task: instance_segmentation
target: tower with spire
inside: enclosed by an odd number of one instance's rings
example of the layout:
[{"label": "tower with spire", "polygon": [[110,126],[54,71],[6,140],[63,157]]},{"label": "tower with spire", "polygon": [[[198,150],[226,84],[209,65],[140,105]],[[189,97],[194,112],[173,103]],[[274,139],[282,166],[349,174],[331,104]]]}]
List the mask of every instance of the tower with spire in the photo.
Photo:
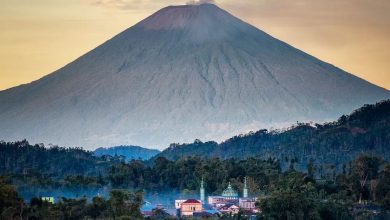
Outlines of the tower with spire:
[{"label": "tower with spire", "polygon": [[247,177],[245,177],[244,180],[243,196],[243,198],[248,198],[248,194],[247,181]]},{"label": "tower with spire", "polygon": [[202,176],[200,191],[200,199],[202,204],[205,204],[205,196],[204,181]]}]

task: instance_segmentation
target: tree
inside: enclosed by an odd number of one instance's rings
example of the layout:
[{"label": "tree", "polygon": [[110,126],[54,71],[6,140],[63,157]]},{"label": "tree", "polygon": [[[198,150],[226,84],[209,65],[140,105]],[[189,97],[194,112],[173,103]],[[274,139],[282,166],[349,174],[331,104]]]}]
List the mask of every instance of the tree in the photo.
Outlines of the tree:
[{"label": "tree", "polygon": [[8,217],[12,211],[15,215],[15,212],[19,217],[23,211],[22,209],[21,211],[23,201],[20,199],[14,187],[7,184],[6,183],[4,178],[0,176],[0,214],[4,212]]},{"label": "tree", "polygon": [[115,219],[119,217],[130,217],[133,219],[137,219],[142,217],[140,210],[143,200],[143,196],[141,192],[133,193],[123,190],[116,190],[118,189],[110,191],[110,196],[109,202],[110,206],[110,212],[113,219]]},{"label": "tree", "polygon": [[266,219],[273,219],[278,220],[287,219],[291,220],[308,219],[320,219],[315,200],[315,189],[312,183],[305,180],[304,174],[293,171],[284,174],[280,182],[273,189],[270,195],[267,199],[261,201],[259,205],[262,211],[263,211],[262,216]]},{"label": "tree", "polygon": [[164,220],[169,219],[170,215],[168,213],[161,209],[157,208],[152,210],[152,214],[151,219],[158,220]]},{"label": "tree", "polygon": [[129,199],[129,194],[127,191],[121,190],[112,190],[110,193],[110,198],[109,200],[111,215],[114,218],[112,219],[116,219],[116,217],[119,217],[126,214],[127,210],[126,211],[126,206],[125,202]]},{"label": "tree", "polygon": [[390,165],[389,163],[385,165],[383,171],[381,171],[380,176],[376,190],[376,198],[380,203],[384,204],[384,207],[388,210],[390,210]]},{"label": "tree", "polygon": [[86,210],[87,212],[87,200],[86,198],[76,199],[72,199],[62,198],[56,205],[57,208],[62,212],[65,219],[72,220],[76,220],[81,219],[87,215]]},{"label": "tree", "polygon": [[390,190],[389,193],[388,191],[383,199],[383,203],[382,201],[383,204],[385,209],[390,210]]},{"label": "tree", "polygon": [[308,164],[307,165],[308,172],[308,176],[313,179],[315,178],[315,171],[316,173],[315,167],[312,161],[310,160]]},{"label": "tree", "polygon": [[345,204],[339,203],[333,200],[328,200],[328,201],[320,203],[319,204],[319,213],[321,217],[321,219],[328,220],[346,220],[353,219],[351,215],[348,210],[347,206]]},{"label": "tree", "polygon": [[89,216],[95,219],[100,216],[102,216],[107,212],[108,206],[107,202],[104,198],[97,196],[92,199],[92,203],[88,206],[87,210],[88,216]]},{"label": "tree", "polygon": [[378,183],[379,183],[377,179],[372,179],[370,182],[370,189],[372,201],[375,202],[376,200],[376,196]]},{"label": "tree", "polygon": [[134,219],[138,219],[142,218],[142,214],[140,210],[143,202],[143,194],[141,191],[137,191],[139,192],[133,193],[130,195],[130,199],[128,204],[129,206],[128,210],[130,211],[130,216]]},{"label": "tree", "polygon": [[360,155],[352,162],[351,166],[353,174],[357,176],[359,183],[360,188],[359,191],[359,204],[363,203],[362,202],[363,192],[365,188],[367,181],[371,180],[377,177],[378,173],[379,167],[383,161],[379,158],[374,156],[373,157],[366,155]]}]

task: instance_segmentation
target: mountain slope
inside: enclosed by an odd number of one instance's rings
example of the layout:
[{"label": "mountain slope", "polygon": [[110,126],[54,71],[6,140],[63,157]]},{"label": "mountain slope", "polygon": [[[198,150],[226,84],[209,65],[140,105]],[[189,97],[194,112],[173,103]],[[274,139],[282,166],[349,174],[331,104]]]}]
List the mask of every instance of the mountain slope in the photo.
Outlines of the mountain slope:
[{"label": "mountain slope", "polygon": [[204,157],[217,157],[225,159],[230,158],[245,158],[253,156],[260,156],[265,158],[272,157],[278,158],[285,165],[284,168],[289,168],[289,162],[293,159],[298,166],[305,166],[310,160],[320,165],[333,164],[340,165],[345,164],[351,161],[360,153],[374,153],[374,155],[379,155],[385,159],[390,161],[390,150],[388,147],[390,144],[390,99],[373,105],[366,105],[347,116],[342,116],[337,121],[330,123],[311,125],[302,123],[291,128],[285,131],[273,131],[261,130],[247,134],[233,137],[220,144],[213,142],[204,142],[197,141],[191,144],[173,145],[154,157],[165,157],[171,159],[176,159],[182,157],[198,155]]},{"label": "mountain slope", "polygon": [[238,19],[213,4],[173,6],[164,8],[64,67],[45,77],[31,83],[0,92],[0,138],[7,140],[26,138],[33,142],[54,143],[69,146],[82,146],[88,148],[126,144],[163,147],[173,142],[189,142],[196,138],[222,140],[234,134],[271,126],[278,127],[305,120],[323,121],[345,114],[366,103],[373,103],[390,97],[389,91],[378,87],[319,60],[272,37],[260,30]]},{"label": "mountain slope", "polygon": [[116,156],[114,155],[120,156],[124,156],[126,159],[126,161],[130,161],[133,159],[138,159],[147,160],[161,152],[157,150],[143,148],[138,146],[119,146],[115,147],[103,148],[98,148],[92,152],[94,155],[99,157],[105,155]]}]

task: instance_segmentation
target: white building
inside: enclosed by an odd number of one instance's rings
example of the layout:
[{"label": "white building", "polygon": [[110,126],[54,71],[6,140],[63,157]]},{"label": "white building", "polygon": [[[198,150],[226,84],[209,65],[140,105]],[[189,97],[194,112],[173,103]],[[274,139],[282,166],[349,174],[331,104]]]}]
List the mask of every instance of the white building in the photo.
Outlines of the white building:
[{"label": "white building", "polygon": [[240,209],[244,211],[245,215],[253,216],[260,211],[256,207],[256,202],[257,200],[254,196],[253,198],[249,197],[246,177],[244,180],[244,185],[242,193],[244,197],[240,197],[236,190],[234,190],[230,183],[220,196],[208,196],[207,199],[208,206],[206,203],[205,198],[205,191],[203,178],[201,182],[200,193],[200,200],[191,199],[187,200],[175,200],[175,208],[180,212],[180,216],[193,216],[195,212],[195,214],[205,214],[203,213],[214,215],[219,213],[232,214],[237,214]]},{"label": "white building", "polygon": [[218,208],[223,206],[226,205],[226,202],[224,197],[222,196],[208,196],[208,204],[214,207]]},{"label": "white building", "polygon": [[185,202],[187,200],[175,200],[175,209],[180,209],[181,208],[181,204]]},{"label": "white building", "polygon": [[242,192],[243,197],[239,197],[237,191],[233,189],[230,183],[229,183],[227,188],[223,191],[221,196],[208,196],[208,204],[218,210],[222,213],[236,214],[240,208],[247,212],[245,213],[250,213],[254,214],[259,212],[259,209],[256,208],[256,204],[257,198],[255,197],[249,197],[247,185],[247,180],[245,177],[244,182],[244,186]]},{"label": "white building", "polygon": [[256,198],[240,198],[239,201],[239,207],[245,210],[257,210],[255,204],[256,206]]}]

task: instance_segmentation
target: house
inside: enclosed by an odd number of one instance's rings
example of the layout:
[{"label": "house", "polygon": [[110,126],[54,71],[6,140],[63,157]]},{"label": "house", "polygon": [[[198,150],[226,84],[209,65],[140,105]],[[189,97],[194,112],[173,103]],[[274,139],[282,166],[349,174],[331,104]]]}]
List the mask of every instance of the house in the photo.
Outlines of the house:
[{"label": "house", "polygon": [[181,208],[182,203],[183,203],[187,200],[175,200],[175,209],[177,210]]},{"label": "house", "polygon": [[252,210],[256,209],[255,204],[256,206],[256,199],[254,198],[240,198],[239,201],[239,207],[245,210]]},{"label": "house", "polygon": [[196,218],[208,218],[219,217],[219,216],[218,212],[213,212],[215,211],[211,212],[207,211],[203,211],[201,212],[197,212],[193,214],[193,217]]},{"label": "house", "polygon": [[[220,216],[221,213],[211,205],[209,204],[202,204],[203,210],[202,212],[205,214],[204,217],[211,216],[215,217]],[[196,214],[195,212],[194,214]]]},{"label": "house", "polygon": [[143,205],[142,205],[140,209],[143,216],[146,217],[151,217],[153,214],[153,210],[155,207],[150,203],[146,201],[145,201]]},{"label": "house", "polygon": [[193,199],[189,199],[182,203],[181,204],[180,210],[181,216],[193,216],[193,214],[198,212],[202,212],[202,204],[200,201]]},{"label": "house", "polygon": [[222,213],[225,214],[230,214],[235,215],[233,214],[238,214],[239,210],[240,212],[240,207],[236,205],[226,205],[222,207],[218,210]]},{"label": "house", "polygon": [[218,208],[223,206],[226,205],[225,197],[219,196],[209,196],[208,199],[208,204],[214,207]]},{"label": "house", "polygon": [[209,217],[212,216],[220,216],[220,214],[229,214],[235,215],[241,210],[243,211],[245,216],[254,216],[261,211],[256,208],[257,197],[249,197],[249,191],[247,185],[247,179],[245,176],[244,180],[244,184],[242,192],[242,197],[239,196],[239,194],[232,186],[229,182],[227,187],[220,196],[208,196],[205,202],[205,190],[203,177],[200,186],[200,200],[191,199],[185,200],[175,200],[175,207],[177,211],[177,216]]},{"label": "house", "polygon": [[153,205],[149,202],[145,201],[140,208],[142,214],[144,218],[146,218],[150,217],[156,219],[166,219],[164,218],[170,216],[170,215],[161,204],[159,204],[155,206]]}]

